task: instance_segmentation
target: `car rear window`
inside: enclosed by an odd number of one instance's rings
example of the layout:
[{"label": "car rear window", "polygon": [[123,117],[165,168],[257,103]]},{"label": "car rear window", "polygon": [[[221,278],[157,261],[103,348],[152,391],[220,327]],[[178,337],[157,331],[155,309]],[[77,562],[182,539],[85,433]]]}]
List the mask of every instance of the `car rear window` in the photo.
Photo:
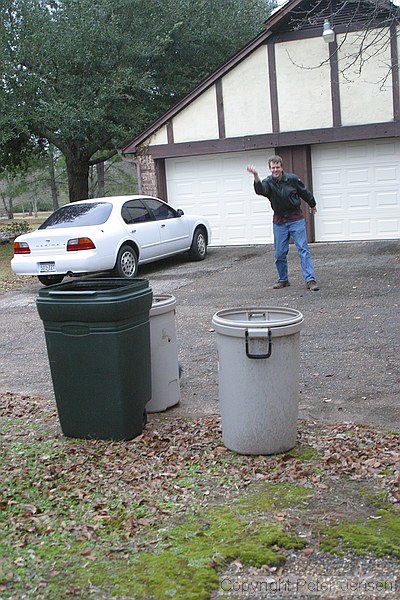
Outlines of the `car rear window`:
[{"label": "car rear window", "polygon": [[112,204],[108,202],[98,202],[100,203],[75,204],[73,203],[65,205],[57,210],[44,221],[39,228],[40,229],[75,227],[98,225],[105,223],[110,215],[112,210]]}]

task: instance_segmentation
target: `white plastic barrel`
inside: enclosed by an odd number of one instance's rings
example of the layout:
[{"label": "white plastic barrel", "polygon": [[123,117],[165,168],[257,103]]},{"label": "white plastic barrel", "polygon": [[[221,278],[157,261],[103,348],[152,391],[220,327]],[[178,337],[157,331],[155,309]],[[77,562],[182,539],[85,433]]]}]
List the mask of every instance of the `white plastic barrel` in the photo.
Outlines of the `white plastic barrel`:
[{"label": "white plastic barrel", "polygon": [[160,412],[180,402],[180,391],[178,361],[178,353],[175,322],[175,312],[176,300],[174,296],[170,294],[163,295],[154,295],[152,306],[150,310],[150,334],[151,356],[151,374],[152,396],[146,407],[147,412]]},{"label": "white plastic barrel", "polygon": [[253,308],[230,308],[217,312],[213,317],[212,322],[216,333],[219,367],[219,395],[223,441],[226,447],[241,454],[272,454],[286,451],[294,447],[297,437],[298,402],[299,398],[299,343],[300,333],[303,323],[303,315],[295,309],[272,307],[255,307]]}]

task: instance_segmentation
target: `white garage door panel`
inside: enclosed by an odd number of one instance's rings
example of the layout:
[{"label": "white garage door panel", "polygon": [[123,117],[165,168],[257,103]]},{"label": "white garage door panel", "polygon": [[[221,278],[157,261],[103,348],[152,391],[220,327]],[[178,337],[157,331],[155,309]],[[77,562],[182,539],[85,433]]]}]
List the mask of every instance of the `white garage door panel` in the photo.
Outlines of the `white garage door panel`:
[{"label": "white garage door panel", "polygon": [[400,234],[399,223],[398,219],[378,219],[378,233],[381,234],[377,237],[399,237]]},{"label": "white garage door panel", "polygon": [[390,239],[400,237],[400,140],[394,139],[373,141],[332,144],[324,144],[313,147],[312,154],[313,190],[317,203],[318,210],[315,221],[316,241],[342,241],[377,239]]},{"label": "white garage door panel", "polygon": [[273,154],[273,149],[260,151],[219,154],[214,155],[171,159],[166,159],[166,174],[169,203],[178,208],[182,208],[185,212],[203,215],[209,219],[212,230],[212,245],[240,245],[266,243],[272,242],[272,213],[269,201],[256,195],[253,186],[253,177],[245,171],[248,164],[255,164],[262,178],[270,174],[266,162],[268,156]]},{"label": "white garage door panel", "polygon": [[376,204],[377,208],[393,208],[397,206],[398,200],[398,191],[389,191],[385,192],[383,191],[381,192],[377,192],[376,197]]}]

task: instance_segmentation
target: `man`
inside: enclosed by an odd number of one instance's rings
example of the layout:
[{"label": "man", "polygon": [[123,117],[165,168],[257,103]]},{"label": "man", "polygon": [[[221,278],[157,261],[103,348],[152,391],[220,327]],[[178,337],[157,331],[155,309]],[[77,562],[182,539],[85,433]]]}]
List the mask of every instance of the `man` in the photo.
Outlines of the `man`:
[{"label": "man", "polygon": [[272,288],[279,289],[289,286],[287,256],[289,249],[289,238],[291,237],[295,245],[300,258],[303,276],[308,290],[315,291],[319,290],[315,277],[313,264],[307,241],[305,220],[300,206],[302,198],[309,206],[310,212],[314,214],[316,210],[316,202],[311,192],[307,190],[304,184],[296,174],[283,172],[283,162],[280,156],[274,155],[267,160],[271,173],[267,178],[261,181],[254,165],[248,165],[247,171],[254,175],[254,188],[256,193],[269,199],[273,212],[273,226],[275,257],[275,262],[278,274],[278,281]]}]

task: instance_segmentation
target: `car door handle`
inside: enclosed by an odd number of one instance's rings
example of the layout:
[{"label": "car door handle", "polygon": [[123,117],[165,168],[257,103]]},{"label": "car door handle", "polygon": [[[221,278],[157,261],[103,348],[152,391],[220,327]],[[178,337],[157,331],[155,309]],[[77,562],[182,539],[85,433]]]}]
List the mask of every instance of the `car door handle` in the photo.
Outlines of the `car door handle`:
[{"label": "car door handle", "polygon": [[167,225],[163,224],[162,223],[161,228],[163,228]]},{"label": "car door handle", "polygon": [[131,233],[136,233],[136,229],[132,230],[131,229]]}]

